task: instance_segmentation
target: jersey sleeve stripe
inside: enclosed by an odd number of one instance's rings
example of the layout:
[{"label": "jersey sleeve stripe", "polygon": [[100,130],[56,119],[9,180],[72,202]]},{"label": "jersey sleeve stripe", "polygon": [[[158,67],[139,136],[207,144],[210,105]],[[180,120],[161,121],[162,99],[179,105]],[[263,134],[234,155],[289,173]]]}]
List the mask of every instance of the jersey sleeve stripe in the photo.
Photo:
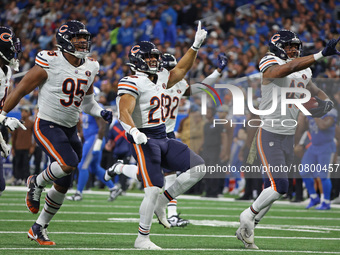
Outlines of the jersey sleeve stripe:
[{"label": "jersey sleeve stripe", "polygon": [[49,67],[49,64],[47,63],[45,63],[36,58],[35,60],[36,64],[37,64],[44,67]]},{"label": "jersey sleeve stripe", "polygon": [[127,83],[132,85],[137,86],[136,83],[126,80],[122,80],[122,82]]},{"label": "jersey sleeve stripe", "polygon": [[269,60],[264,63],[259,67],[261,72],[265,70],[270,66],[276,64],[278,64],[276,60],[275,59],[273,60]]},{"label": "jersey sleeve stripe", "polygon": [[128,91],[133,93],[137,95],[138,97],[139,94],[134,90],[133,90],[126,88],[119,88],[118,91],[119,96],[120,94],[124,94],[124,91]]},{"label": "jersey sleeve stripe", "polygon": [[273,57],[269,58],[266,58],[259,63],[259,67],[260,66],[267,61],[271,60],[275,60],[275,58],[271,58]]},{"label": "jersey sleeve stripe", "polygon": [[48,61],[47,60],[43,58],[38,55],[35,57],[39,59],[42,61],[47,63]]},{"label": "jersey sleeve stripe", "polygon": [[135,90],[138,91],[138,88],[134,86],[127,84],[120,83],[119,85],[118,83],[118,88],[125,87],[127,87]]}]

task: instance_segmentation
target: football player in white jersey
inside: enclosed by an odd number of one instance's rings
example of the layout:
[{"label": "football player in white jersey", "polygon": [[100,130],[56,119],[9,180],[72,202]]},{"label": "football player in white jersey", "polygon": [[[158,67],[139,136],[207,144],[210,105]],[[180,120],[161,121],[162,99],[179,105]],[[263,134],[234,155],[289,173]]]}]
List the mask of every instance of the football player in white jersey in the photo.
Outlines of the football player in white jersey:
[{"label": "football player in white jersey", "polygon": [[[76,126],[79,120],[79,114],[82,110],[95,117],[101,117],[108,122],[112,122],[112,112],[102,109],[94,99],[93,88],[93,82],[99,69],[99,62],[87,57],[90,51],[91,37],[84,24],[75,20],[67,22],[60,27],[56,34],[58,51],[42,51],[37,54],[35,61],[36,65],[28,72],[8,97],[5,103],[2,114],[11,111],[19,102],[21,98],[39,86],[39,93],[38,102],[39,112],[35,121],[34,134],[36,141],[50,158],[52,163],[41,174],[30,176],[27,181],[28,191],[26,197],[26,205],[30,212],[37,215],[40,205],[40,196],[47,183],[53,182],[53,186],[46,195],[44,207],[37,220],[29,230],[28,237],[42,245],[55,245],[55,242],[49,240],[47,233],[47,226],[62,204],[71,181],[71,174],[76,168],[81,159],[82,151],[82,145],[77,135]],[[97,140],[94,146],[101,147],[101,141]]]},{"label": "football player in white jersey", "polygon": [[[10,89],[10,83],[12,75],[12,67],[15,71],[19,71],[19,63],[17,58],[17,54],[21,52],[21,44],[19,38],[16,37],[12,30],[6,27],[0,26],[0,111],[1,111],[5,101]],[[0,160],[0,196],[5,189],[5,181],[2,161],[3,163],[2,157],[7,157],[10,151],[0,131],[0,149],[1,153]],[[6,126],[5,118],[1,122]],[[18,125],[24,126],[18,121]],[[15,121],[15,118],[10,118]]]},{"label": "football player in white jersey", "polygon": [[[277,109],[271,114],[261,116],[264,126],[260,127],[255,138],[256,139],[257,153],[261,161],[267,176],[266,176],[264,189],[259,196],[250,207],[243,211],[240,216],[240,226],[236,232],[237,238],[243,242],[246,248],[253,249],[259,249],[254,243],[254,227],[268,211],[273,203],[288,191],[288,179],[287,172],[283,171],[273,171],[273,167],[291,166],[293,158],[294,137],[296,126],[293,122],[297,120],[299,109],[294,105],[286,105],[286,115],[281,115],[281,97],[300,98],[301,94],[293,93],[287,93],[287,95],[280,95],[278,91],[278,98]],[[311,80],[312,74],[309,67],[314,63],[323,57],[340,54],[335,48],[340,38],[330,40],[322,51],[316,54],[303,57],[299,57],[302,44],[296,34],[288,30],[279,30],[271,39],[269,46],[270,51],[260,61],[259,66],[262,76],[262,83],[261,85],[262,97],[260,105],[260,110],[267,110],[272,106],[273,90],[285,87],[298,87],[308,89],[312,96],[316,96],[318,103],[318,107],[314,109],[309,110],[313,117],[320,117],[324,115],[334,107],[333,103],[324,92],[317,87]],[[279,123],[286,123],[284,127]]]},{"label": "football player in white jersey", "polygon": [[[172,87],[182,79],[192,66],[198,51],[206,36],[207,32],[201,28],[201,23],[199,22],[193,45],[186,53],[175,67],[169,72],[164,68],[160,73],[160,52],[153,43],[145,41],[139,43],[132,47],[129,53],[130,66],[137,74],[122,78],[118,85],[117,105],[119,110],[118,118],[126,132],[128,137],[134,148],[134,157],[138,160],[139,171],[144,187],[145,195],[140,207],[140,220],[138,234],[134,244],[134,248],[145,249],[162,249],[150,240],[149,236],[154,212],[161,223],[167,228],[171,227],[166,217],[166,207],[169,201],[183,193],[204,177],[203,169],[204,163],[203,159],[193,152],[184,144],[174,139],[168,139],[166,135],[166,129],[164,124],[165,118],[163,111],[163,103],[166,96],[165,89]],[[162,168],[184,172],[176,178],[175,183],[161,194],[160,193],[164,183]]]},{"label": "football player in white jersey", "polygon": [[[202,91],[198,88],[204,88],[204,83],[212,86],[221,75],[222,71],[226,66],[228,62],[227,57],[224,52],[218,55],[218,68],[211,74],[202,81],[202,83],[197,83],[189,86],[185,78],[170,88],[165,90],[166,95],[164,98],[164,117],[166,118],[165,122],[167,137],[170,138],[177,139],[174,132],[178,111],[179,102],[183,96],[189,96],[192,94],[200,93]],[[108,180],[117,174],[123,174],[138,181],[137,174],[138,176],[138,167],[135,165],[125,165],[121,162],[117,162],[107,170],[105,176]],[[189,221],[181,218],[177,212],[177,200],[173,199],[168,204],[168,220],[172,227],[184,227],[189,224]],[[177,65],[177,59],[171,54],[165,53],[161,56],[162,60],[161,66],[169,71]],[[176,171],[174,171],[163,169],[164,175],[164,188],[165,190],[174,184],[176,177]]]}]

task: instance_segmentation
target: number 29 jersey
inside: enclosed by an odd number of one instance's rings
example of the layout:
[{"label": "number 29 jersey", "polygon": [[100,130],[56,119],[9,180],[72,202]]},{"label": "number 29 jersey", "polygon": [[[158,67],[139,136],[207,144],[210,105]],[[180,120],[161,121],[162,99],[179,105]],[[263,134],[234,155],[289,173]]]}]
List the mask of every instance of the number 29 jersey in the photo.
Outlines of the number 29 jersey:
[{"label": "number 29 jersey", "polygon": [[83,63],[80,66],[76,67],[70,64],[63,55],[61,51],[41,51],[36,55],[35,63],[46,71],[48,75],[47,80],[39,86],[38,106],[39,108],[38,118],[44,119],[69,128],[74,126],[78,123],[81,110],[81,104],[85,95],[93,82],[99,70],[99,63],[91,58],[85,58]]},{"label": "number 29 jersey", "polygon": [[164,123],[165,119],[163,111],[163,101],[166,94],[165,93],[166,84],[167,84],[169,76],[169,72],[166,70],[164,68],[162,72],[157,73],[158,77],[156,84],[149,79],[147,74],[140,72],[136,72],[136,74],[131,76],[127,76],[121,79],[118,85],[118,95],[117,100],[118,112],[119,114],[119,105],[120,97],[124,94],[129,94],[135,97],[136,101],[135,109],[132,114],[132,118],[137,128],[147,128],[154,127],[160,125]]}]

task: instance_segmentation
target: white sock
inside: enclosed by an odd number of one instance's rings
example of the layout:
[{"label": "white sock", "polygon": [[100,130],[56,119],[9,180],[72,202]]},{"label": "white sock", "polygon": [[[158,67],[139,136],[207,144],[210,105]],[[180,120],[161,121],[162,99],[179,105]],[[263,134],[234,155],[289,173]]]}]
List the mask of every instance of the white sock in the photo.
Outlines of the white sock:
[{"label": "white sock", "polygon": [[66,195],[58,191],[52,186],[53,187],[49,190],[47,194],[46,194],[44,207],[38,218],[36,222],[42,226],[44,226],[49,223],[54,216],[58,211],[63,203],[64,199]]},{"label": "white sock", "polygon": [[310,198],[315,199],[319,196],[315,193],[314,194],[310,194]]},{"label": "white sock", "polygon": [[51,163],[48,167],[37,176],[36,181],[38,186],[42,186],[44,187],[49,183],[68,175],[68,174],[64,172],[59,164],[55,161],[56,162]]},{"label": "white sock", "polygon": [[253,212],[252,212],[254,216],[261,211],[261,210],[270,205],[281,197],[282,195],[270,187],[268,187],[261,192],[259,196],[253,203],[251,207],[257,212],[256,214]]},{"label": "white sock", "polygon": [[195,184],[203,178],[205,174],[204,169],[203,170],[204,165],[200,165],[194,167],[179,175],[176,179],[174,184],[167,189],[165,190],[171,195],[172,199],[168,197],[168,202],[175,198],[179,195],[182,194],[188,190]]},{"label": "white sock", "polygon": [[138,181],[139,181],[137,177],[138,167],[135,165],[127,165],[129,164],[122,166],[122,173],[126,176]]},{"label": "white sock", "polygon": [[139,236],[144,236],[149,235],[152,223],[152,220],[156,204],[156,202],[162,190],[159,188],[154,186],[152,187],[148,187],[144,188],[145,195],[143,200],[140,206],[139,212],[140,216],[139,231],[138,229]]},{"label": "white sock", "polygon": [[[168,208],[167,206],[168,212],[168,218],[169,218],[174,215],[177,215],[177,201],[175,198],[168,203]],[[176,174],[172,174],[170,175],[164,176],[165,186],[164,184],[164,189],[166,190],[175,183],[177,176]]]},{"label": "white sock", "polygon": [[255,227],[265,215],[269,210],[271,208],[272,204],[269,205],[261,210],[255,217],[255,225],[256,223]]},{"label": "white sock", "polygon": [[324,202],[324,196],[323,192],[320,196],[320,201],[321,203]]}]

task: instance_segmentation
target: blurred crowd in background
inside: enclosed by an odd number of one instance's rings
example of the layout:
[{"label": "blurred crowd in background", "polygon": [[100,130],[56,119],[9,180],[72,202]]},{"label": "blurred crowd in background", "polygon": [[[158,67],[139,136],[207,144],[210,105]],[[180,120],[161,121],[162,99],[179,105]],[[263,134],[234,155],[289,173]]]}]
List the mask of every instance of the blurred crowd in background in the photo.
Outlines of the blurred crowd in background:
[{"label": "blurred crowd in background", "polygon": [[[84,23],[92,36],[91,56],[100,62],[100,70],[94,85],[101,90],[99,101],[106,106],[114,109],[118,81],[129,73],[127,54],[133,44],[145,40],[154,42],[161,51],[171,53],[179,60],[189,48],[194,40],[198,20],[202,21],[203,26],[209,33],[203,46],[199,51],[196,61],[186,77],[189,83],[202,80],[217,67],[217,55],[221,52],[225,52],[229,59],[228,67],[223,70],[219,83],[230,82],[244,88],[252,86],[254,102],[260,97],[260,80],[258,63],[268,50],[268,43],[271,36],[281,29],[287,29],[297,33],[303,44],[302,55],[307,55],[321,51],[328,40],[339,37],[340,31],[340,2],[333,0],[285,0],[281,1],[269,0],[248,1],[244,0],[209,0],[205,1],[195,0],[136,0],[105,0],[99,1],[91,0],[55,1],[17,0],[17,1],[0,1],[0,24],[12,28],[22,42],[23,50],[20,60],[20,73],[27,71],[33,66],[36,54],[41,50],[55,50],[56,41],[55,37],[56,29],[67,20],[75,19]],[[316,63],[312,68],[316,84],[331,96],[338,108],[340,104],[340,88],[339,84],[340,70],[340,57],[330,57]],[[191,108],[191,113],[199,111],[200,97],[193,97],[190,104],[189,99],[182,99],[180,103],[179,122],[176,129],[185,141],[185,119]],[[226,112],[225,118],[231,118],[232,106],[231,95],[224,91],[221,95],[223,106],[218,112]],[[30,105],[32,110],[37,102],[38,91],[33,91],[22,104]],[[15,86],[23,76],[18,74],[13,80]],[[230,156],[220,159],[223,161],[230,160]],[[234,137],[241,135],[234,131]],[[192,120],[199,117],[193,116]]]}]

